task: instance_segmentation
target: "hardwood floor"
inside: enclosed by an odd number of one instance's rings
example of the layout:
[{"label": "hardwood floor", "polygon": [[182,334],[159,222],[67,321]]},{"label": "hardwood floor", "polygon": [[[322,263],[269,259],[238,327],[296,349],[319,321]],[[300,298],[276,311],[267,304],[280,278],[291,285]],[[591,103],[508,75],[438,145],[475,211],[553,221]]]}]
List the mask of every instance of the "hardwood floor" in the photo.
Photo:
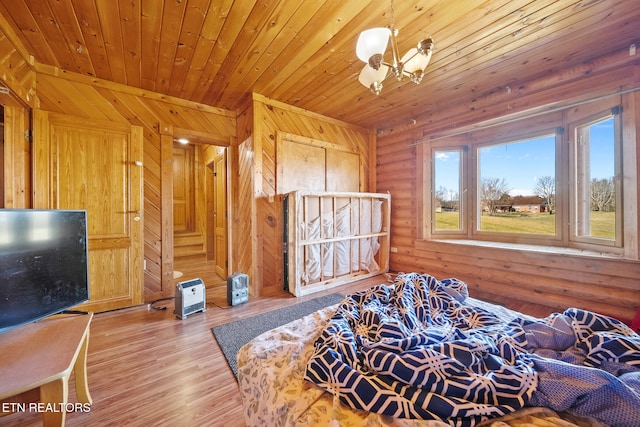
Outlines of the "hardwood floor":
[{"label": "hardwood floor", "polygon": [[[88,363],[89,388],[94,402],[89,412],[68,413],[66,425],[70,427],[130,425],[135,426],[245,426],[237,384],[211,331],[212,327],[334,292],[350,293],[386,281],[386,277],[380,276],[301,298],[296,298],[284,292],[278,296],[251,298],[248,303],[232,307],[226,305],[226,282],[215,274],[210,264],[183,263],[175,267],[184,274],[178,281],[201,277],[207,285],[207,312],[195,313],[181,321],[173,314],[174,302],[170,300],[109,312],[95,314],[90,331]],[[0,426],[42,426],[40,414],[27,412],[10,414],[0,418]],[[547,307],[520,304],[510,307],[537,316],[545,316],[551,312]],[[76,402],[75,383],[72,375],[68,402]]]}]

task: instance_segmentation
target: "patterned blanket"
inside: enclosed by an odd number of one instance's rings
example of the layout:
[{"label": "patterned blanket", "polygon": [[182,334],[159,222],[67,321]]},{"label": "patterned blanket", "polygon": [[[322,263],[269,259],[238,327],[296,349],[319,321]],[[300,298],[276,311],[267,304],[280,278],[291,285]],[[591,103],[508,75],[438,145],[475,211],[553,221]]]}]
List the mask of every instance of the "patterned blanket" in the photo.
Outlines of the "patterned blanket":
[{"label": "patterned blanket", "polygon": [[393,286],[379,285],[345,298],[315,344],[315,351],[308,363],[305,378],[337,396],[342,403],[354,408],[396,417],[441,420],[457,426],[472,426],[486,419],[507,414],[526,406],[543,406],[593,417],[613,426],[640,426],[640,337],[619,321],[585,311],[574,309],[542,319],[523,317],[506,321],[487,311],[464,303],[468,293],[466,284],[455,279],[437,280],[431,276],[413,273],[398,276]]}]

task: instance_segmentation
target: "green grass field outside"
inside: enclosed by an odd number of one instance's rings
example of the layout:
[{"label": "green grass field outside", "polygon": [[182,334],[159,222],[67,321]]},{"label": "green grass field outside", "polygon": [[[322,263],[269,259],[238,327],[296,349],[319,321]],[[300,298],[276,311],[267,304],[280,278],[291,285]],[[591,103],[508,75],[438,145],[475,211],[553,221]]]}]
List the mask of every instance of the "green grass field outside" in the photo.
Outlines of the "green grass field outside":
[{"label": "green grass field outside", "polygon": [[[486,214],[481,216],[481,231],[495,231],[511,233],[547,234],[552,235],[555,233],[555,223],[556,215],[550,215],[546,213],[534,214],[510,213],[506,214],[490,215]],[[615,212],[605,212],[591,211],[591,237],[597,237],[615,239]],[[436,228],[439,230],[459,230],[459,212],[438,212],[436,215]]]}]

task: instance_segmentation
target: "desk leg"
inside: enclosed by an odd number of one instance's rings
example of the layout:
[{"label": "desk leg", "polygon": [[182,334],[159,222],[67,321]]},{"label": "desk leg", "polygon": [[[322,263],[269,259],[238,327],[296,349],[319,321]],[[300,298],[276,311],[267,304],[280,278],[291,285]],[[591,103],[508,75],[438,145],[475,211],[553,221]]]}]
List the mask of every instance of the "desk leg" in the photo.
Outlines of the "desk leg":
[{"label": "desk leg", "polygon": [[66,414],[65,410],[68,399],[68,377],[63,377],[63,378],[53,381],[40,387],[41,402],[45,405],[51,405],[51,408],[46,408],[42,415],[43,415],[43,424],[45,427],[64,426],[65,422]]},{"label": "desk leg", "polygon": [[76,392],[79,403],[85,403],[92,404],[92,399],[89,392],[87,376],[87,359],[89,335],[89,331],[88,330],[80,347],[79,353],[74,364],[75,384]]}]

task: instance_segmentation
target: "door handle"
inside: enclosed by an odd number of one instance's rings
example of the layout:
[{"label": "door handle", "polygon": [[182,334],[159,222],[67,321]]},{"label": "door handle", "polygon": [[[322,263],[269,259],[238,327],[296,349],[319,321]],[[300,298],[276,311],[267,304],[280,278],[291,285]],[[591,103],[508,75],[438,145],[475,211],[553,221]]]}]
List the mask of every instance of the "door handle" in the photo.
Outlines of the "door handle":
[{"label": "door handle", "polygon": [[125,213],[127,214],[132,213],[130,214],[135,214],[134,218],[133,218],[136,222],[141,220],[140,214],[140,210],[132,210],[130,211],[126,211]]}]

